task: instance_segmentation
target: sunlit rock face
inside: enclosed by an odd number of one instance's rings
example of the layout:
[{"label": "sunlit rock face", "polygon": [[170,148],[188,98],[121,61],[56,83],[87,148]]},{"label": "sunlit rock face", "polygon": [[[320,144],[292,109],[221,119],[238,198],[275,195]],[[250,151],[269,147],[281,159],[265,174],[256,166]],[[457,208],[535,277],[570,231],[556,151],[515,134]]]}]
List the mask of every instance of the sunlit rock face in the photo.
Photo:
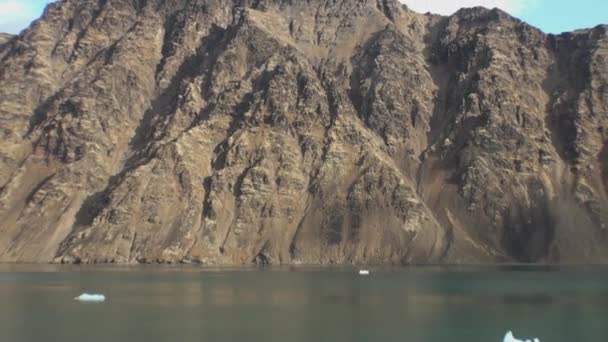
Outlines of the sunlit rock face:
[{"label": "sunlit rock face", "polygon": [[4,33],[0,33],[0,45],[4,44],[5,43],[13,37],[9,34]]},{"label": "sunlit rock face", "polygon": [[499,10],[463,9],[450,17],[416,14],[394,0],[251,0],[64,0],[50,5],[41,19],[17,37],[0,38],[0,262],[271,264],[389,263],[608,262],[608,148],[608,40],[605,26],[556,36],[547,35]]}]

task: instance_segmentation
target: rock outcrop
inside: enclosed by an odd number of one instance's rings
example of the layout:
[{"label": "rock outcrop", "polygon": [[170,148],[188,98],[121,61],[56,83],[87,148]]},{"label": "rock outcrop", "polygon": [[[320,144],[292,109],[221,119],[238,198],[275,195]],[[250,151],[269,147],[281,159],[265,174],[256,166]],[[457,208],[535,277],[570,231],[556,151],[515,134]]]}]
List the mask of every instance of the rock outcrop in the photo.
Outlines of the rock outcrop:
[{"label": "rock outcrop", "polygon": [[12,38],[12,35],[3,33],[0,33],[0,45],[4,44],[5,43]]},{"label": "rock outcrop", "polygon": [[271,264],[389,263],[608,262],[608,39],[606,26],[559,35],[547,35],[497,9],[465,8],[449,17],[417,14],[395,0],[138,0],[65,0],[49,5],[42,18],[17,37],[0,46],[0,262]]}]

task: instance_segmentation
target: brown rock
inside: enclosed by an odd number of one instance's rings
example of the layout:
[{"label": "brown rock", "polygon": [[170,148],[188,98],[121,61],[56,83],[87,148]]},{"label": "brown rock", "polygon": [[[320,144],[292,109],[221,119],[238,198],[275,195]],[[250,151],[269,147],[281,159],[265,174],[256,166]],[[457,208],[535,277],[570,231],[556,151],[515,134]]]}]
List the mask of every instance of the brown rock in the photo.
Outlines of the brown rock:
[{"label": "brown rock", "polygon": [[5,43],[10,40],[13,36],[9,34],[4,33],[0,33],[0,45],[4,44]]},{"label": "brown rock", "polygon": [[548,35],[498,10],[464,9],[449,17],[416,14],[394,0],[230,1],[187,1],[64,0],[50,5],[41,20],[0,48],[0,261],[40,262],[125,263],[275,264],[491,262],[505,261],[608,262],[606,230],[608,215],[606,132],[608,127],[608,40],[605,26],[559,35]]}]

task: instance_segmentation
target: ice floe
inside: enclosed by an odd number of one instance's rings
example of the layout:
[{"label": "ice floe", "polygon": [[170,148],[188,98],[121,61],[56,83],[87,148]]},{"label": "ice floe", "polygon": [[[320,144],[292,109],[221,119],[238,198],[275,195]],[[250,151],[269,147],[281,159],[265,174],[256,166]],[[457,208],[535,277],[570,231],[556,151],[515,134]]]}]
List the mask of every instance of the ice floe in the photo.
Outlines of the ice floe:
[{"label": "ice floe", "polygon": [[539,342],[541,341],[537,338],[531,339],[533,340],[528,339],[522,340],[515,338],[512,332],[510,331],[509,331],[504,338],[503,342]]},{"label": "ice floe", "polygon": [[103,294],[92,294],[84,293],[79,296],[74,298],[75,300],[83,302],[91,302],[98,303],[103,302],[107,299],[106,298]]}]

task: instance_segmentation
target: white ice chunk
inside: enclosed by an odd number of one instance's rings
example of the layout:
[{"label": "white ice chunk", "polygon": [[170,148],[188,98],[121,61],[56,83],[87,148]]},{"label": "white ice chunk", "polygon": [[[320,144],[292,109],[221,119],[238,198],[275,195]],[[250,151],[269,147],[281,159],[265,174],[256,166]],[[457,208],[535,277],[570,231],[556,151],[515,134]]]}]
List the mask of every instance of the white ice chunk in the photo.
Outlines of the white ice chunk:
[{"label": "white ice chunk", "polygon": [[368,270],[359,270],[359,275],[369,275],[370,273],[370,271]]},{"label": "white ice chunk", "polygon": [[537,338],[532,339],[534,340],[522,340],[516,339],[511,331],[509,331],[504,338],[503,342],[539,342],[541,341]]},{"label": "white ice chunk", "polygon": [[107,299],[104,295],[100,294],[92,294],[84,293],[79,296],[74,298],[75,300],[83,302],[93,302],[98,303],[103,302]]}]

